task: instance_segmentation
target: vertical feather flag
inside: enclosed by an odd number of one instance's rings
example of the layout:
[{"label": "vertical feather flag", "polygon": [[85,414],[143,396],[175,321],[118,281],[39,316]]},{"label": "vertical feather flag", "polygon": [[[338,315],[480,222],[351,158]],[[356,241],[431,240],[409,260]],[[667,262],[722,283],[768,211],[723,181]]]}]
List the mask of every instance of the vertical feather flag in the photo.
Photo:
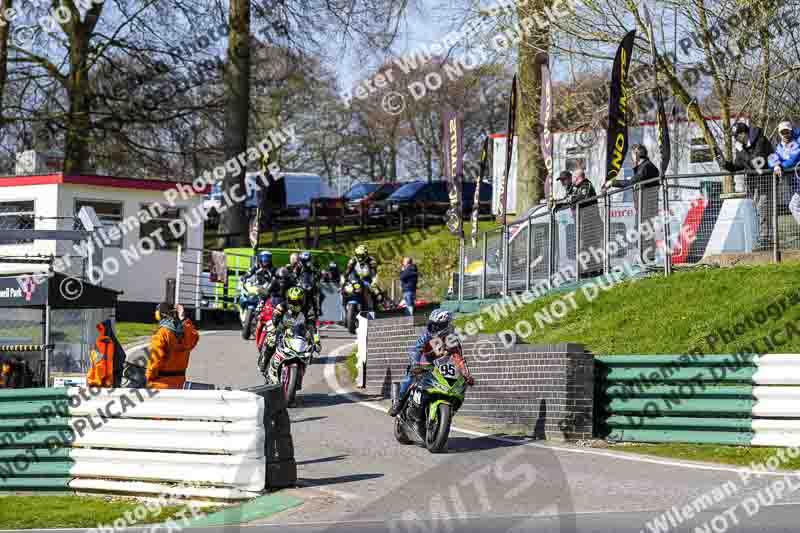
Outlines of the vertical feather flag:
[{"label": "vertical feather flag", "polygon": [[644,6],[645,17],[648,28],[648,37],[650,42],[652,61],[653,59],[653,69],[657,110],[658,143],[661,160],[660,167],[660,175],[664,176],[669,165],[671,157],[671,146],[663,96],[658,81],[657,55],[652,21],[649,10]]},{"label": "vertical feather flag", "polygon": [[500,202],[500,214],[503,226],[507,225],[507,188],[511,165],[513,154],[513,148],[515,133],[515,125],[517,98],[517,77],[515,73],[512,82],[509,105],[507,135],[505,170],[503,178],[500,184],[499,196]]},{"label": "vertical feather flag", "polygon": [[613,66],[610,88],[608,126],[607,137],[606,183],[614,181],[620,173],[628,148],[628,99],[629,95],[627,81],[634,39],[636,31],[632,30],[625,35],[617,51]]},{"label": "vertical feather flag", "polygon": [[462,190],[463,168],[463,130],[461,117],[457,113],[451,112],[443,112],[443,140],[442,145],[444,149],[444,173],[449,183],[449,193],[450,207],[447,213],[447,226],[453,235],[463,237],[462,214]]},{"label": "vertical feather flag", "polygon": [[547,171],[545,178],[545,197],[548,198],[552,195],[552,170],[553,134],[550,127],[552,119],[553,106],[552,97],[552,91],[549,67],[547,63],[542,63],[541,79],[542,87],[540,114],[540,118],[543,124],[540,140],[543,157]]},{"label": "vertical feather flag", "polygon": [[478,222],[480,203],[480,188],[482,180],[484,179],[487,166],[489,143],[489,138],[488,134],[484,133],[484,140],[480,160],[480,170],[475,179],[476,187],[474,197],[473,210],[471,216],[471,244],[474,249],[477,245]]}]

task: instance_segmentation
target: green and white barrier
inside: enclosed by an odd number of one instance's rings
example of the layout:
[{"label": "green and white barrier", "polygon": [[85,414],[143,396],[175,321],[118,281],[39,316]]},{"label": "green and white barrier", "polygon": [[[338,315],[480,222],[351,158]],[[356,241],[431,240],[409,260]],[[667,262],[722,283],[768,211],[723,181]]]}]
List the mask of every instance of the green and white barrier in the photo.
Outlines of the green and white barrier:
[{"label": "green and white barrier", "polygon": [[[255,497],[264,491],[268,483],[268,453],[274,453],[267,431],[273,424],[272,415],[285,407],[282,394],[260,394],[244,391],[50,388],[36,389],[0,390],[0,491],[19,490],[73,490],[135,494],[159,494],[180,483],[182,496],[221,500],[239,500]],[[282,421],[288,434],[288,420]]]},{"label": "green and white barrier", "polygon": [[599,436],[615,441],[711,443],[762,446],[800,446],[800,354],[773,354],[765,355],[737,354],[733,355],[656,355],[604,356],[596,358],[596,431]]}]

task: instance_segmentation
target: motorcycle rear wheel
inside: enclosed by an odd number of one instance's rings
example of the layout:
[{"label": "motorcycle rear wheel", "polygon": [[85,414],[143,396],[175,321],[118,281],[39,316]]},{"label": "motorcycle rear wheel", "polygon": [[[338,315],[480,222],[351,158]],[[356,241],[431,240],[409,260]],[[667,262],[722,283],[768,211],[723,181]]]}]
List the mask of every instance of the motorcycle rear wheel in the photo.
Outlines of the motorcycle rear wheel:
[{"label": "motorcycle rear wheel", "polygon": [[426,439],[426,448],[432,453],[440,453],[445,451],[449,435],[452,415],[451,405],[444,403],[440,403],[437,408],[437,413],[436,422],[427,424]]}]

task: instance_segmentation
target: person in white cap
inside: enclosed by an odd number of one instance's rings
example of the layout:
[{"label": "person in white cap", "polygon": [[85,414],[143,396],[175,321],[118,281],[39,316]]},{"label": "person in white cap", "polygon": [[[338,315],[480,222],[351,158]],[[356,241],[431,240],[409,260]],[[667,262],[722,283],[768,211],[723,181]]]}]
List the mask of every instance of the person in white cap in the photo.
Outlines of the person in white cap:
[{"label": "person in white cap", "polygon": [[[776,147],[775,152],[769,156],[768,161],[769,165],[773,168],[773,174],[778,177],[783,176],[784,171],[792,169],[800,163],[800,128],[793,128],[790,121],[784,121],[779,124],[778,129],[780,136],[780,141]],[[800,195],[797,191],[797,186],[800,181],[797,177],[798,173],[794,171],[795,187],[795,191],[792,197],[789,205],[789,209],[796,221],[800,224]]]}]

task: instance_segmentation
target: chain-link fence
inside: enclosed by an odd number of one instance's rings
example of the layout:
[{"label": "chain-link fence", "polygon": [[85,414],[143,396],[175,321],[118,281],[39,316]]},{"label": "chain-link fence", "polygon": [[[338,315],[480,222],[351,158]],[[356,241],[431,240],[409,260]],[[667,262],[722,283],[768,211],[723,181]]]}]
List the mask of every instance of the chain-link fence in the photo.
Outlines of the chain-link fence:
[{"label": "chain-link fence", "polygon": [[620,188],[611,188],[595,197],[552,210],[542,203],[526,218],[514,221],[505,228],[496,228],[482,234],[477,247],[465,246],[462,261],[464,299],[489,298],[513,292],[521,292],[543,282],[553,286],[593,277],[621,268],[670,274],[674,266],[695,264],[705,260],[715,261],[727,254],[763,254],[761,262],[780,261],[781,251],[800,250],[800,173],[794,168],[777,177],[770,172],[734,175],[735,193],[723,195],[723,181],[730,173],[714,173],[668,176],[664,179],[656,178]]}]

